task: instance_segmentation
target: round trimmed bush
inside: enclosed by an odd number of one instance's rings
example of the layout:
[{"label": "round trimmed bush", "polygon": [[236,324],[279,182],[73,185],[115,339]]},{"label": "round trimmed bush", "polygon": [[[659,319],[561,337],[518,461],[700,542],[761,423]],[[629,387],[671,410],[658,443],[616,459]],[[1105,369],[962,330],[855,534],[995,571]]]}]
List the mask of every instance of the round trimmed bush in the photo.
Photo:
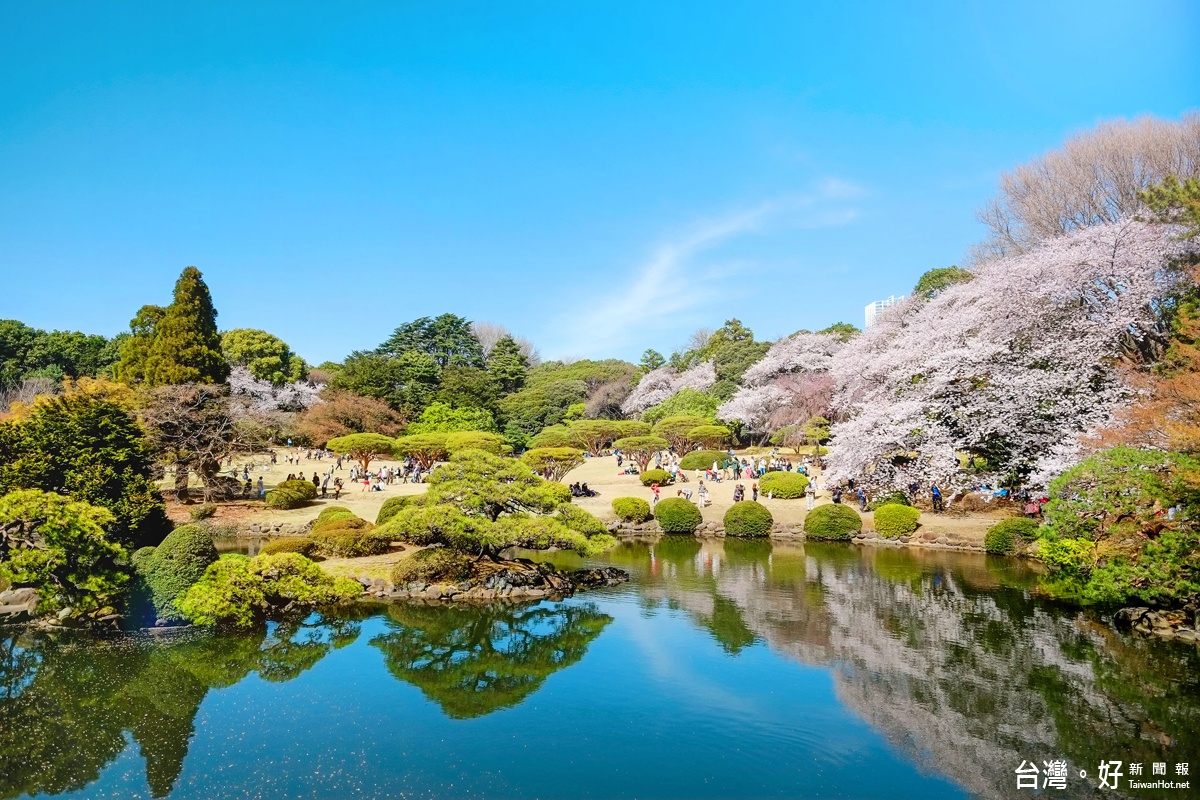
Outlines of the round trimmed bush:
[{"label": "round trimmed bush", "polygon": [[283,489],[275,489],[267,492],[265,498],[265,504],[271,508],[285,510],[299,508],[307,505],[308,501],[304,496],[294,491]]},{"label": "round trimmed bush", "polygon": [[733,504],[725,513],[723,520],[725,535],[736,537],[764,537],[770,534],[773,523],[773,518],[769,510],[761,504],[753,501],[742,501]]},{"label": "round trimmed bush", "polygon": [[387,521],[397,514],[401,509],[408,505],[415,503],[423,502],[424,495],[402,495],[387,499],[383,504],[377,516],[376,524],[380,525]]},{"label": "round trimmed bush", "polygon": [[868,506],[868,510],[875,511],[881,506],[891,504],[907,506],[912,506],[907,495],[902,491],[897,490],[887,494],[879,496],[869,501]]},{"label": "round trimmed bush", "polygon": [[669,485],[674,482],[672,476],[668,471],[657,469],[652,469],[641,473],[640,480],[644,486],[649,486],[653,483],[657,483],[661,486]]},{"label": "round trimmed bush", "polygon": [[680,468],[690,470],[711,468],[714,462],[719,465],[728,459],[728,455],[722,452],[713,450],[701,450],[691,452],[682,457],[679,464]]},{"label": "round trimmed bush", "polygon": [[194,522],[198,522],[215,516],[217,509],[217,505],[213,503],[207,503],[191,508],[189,512],[190,519]]},{"label": "round trimmed bush", "polygon": [[875,530],[883,538],[893,539],[913,533],[917,528],[921,511],[914,507],[896,504],[886,504],[879,507],[874,513]]},{"label": "round trimmed bush", "polygon": [[806,515],[803,524],[806,538],[816,540],[826,540],[843,541],[851,539],[854,535],[862,530],[862,519],[854,509],[842,504],[830,504],[816,507]]},{"label": "round trimmed bush", "polygon": [[692,534],[703,521],[702,515],[698,507],[683,498],[669,498],[659,502],[655,508],[654,515],[664,533],[671,534]]},{"label": "round trimmed bush", "polygon": [[1036,539],[1039,525],[1036,520],[1025,517],[1013,517],[1001,521],[990,527],[985,536],[984,545],[987,552],[1000,555],[1008,555],[1014,553],[1023,543]]},{"label": "round trimmed bush", "polygon": [[773,471],[766,474],[759,480],[760,496],[770,496],[776,499],[794,499],[803,497],[810,480],[806,476],[795,472]]},{"label": "round trimmed bush", "polygon": [[332,516],[323,522],[319,520],[314,523],[311,529],[312,534],[334,530],[349,531],[365,531],[374,527],[371,523],[352,514]]},{"label": "round trimmed bush", "polygon": [[274,488],[278,489],[283,489],[296,492],[302,496],[307,500],[311,500],[315,499],[318,493],[318,488],[308,480],[294,479],[281,482]]},{"label": "round trimmed bush", "polygon": [[130,562],[136,572],[141,573],[145,572],[145,566],[151,556],[156,548],[152,546],[146,546],[134,551],[130,559]]},{"label": "round trimmed bush", "polygon": [[308,537],[289,537],[269,541],[260,548],[259,554],[272,554],[288,552],[297,553],[306,557],[312,557],[317,553],[318,547],[316,542]]},{"label": "round trimmed bush", "polygon": [[315,544],[319,554],[332,557],[353,558],[381,554],[389,550],[391,543],[391,536],[377,533],[371,530],[337,528],[335,527],[313,534],[310,538]]},{"label": "round trimmed bush", "polygon": [[623,497],[612,500],[612,509],[619,519],[625,522],[631,522],[642,523],[654,517],[649,503],[641,498],[629,497]]},{"label": "round trimmed bush", "polygon": [[217,561],[218,555],[209,532],[200,526],[184,525],[173,530],[143,561],[143,573],[156,613],[164,619],[179,621],[183,619],[175,604],[176,599],[200,579],[209,565]]},{"label": "round trimmed bush", "polygon": [[435,583],[440,582],[455,582],[470,579],[473,574],[474,559],[467,555],[445,547],[436,547],[419,551],[408,558],[403,559],[394,566],[391,575],[392,582],[398,586],[413,582]]},{"label": "round trimmed bush", "polygon": [[327,506],[319,513],[314,522],[314,526],[328,522],[334,519],[338,519],[351,518],[357,516],[349,509],[342,506]]}]

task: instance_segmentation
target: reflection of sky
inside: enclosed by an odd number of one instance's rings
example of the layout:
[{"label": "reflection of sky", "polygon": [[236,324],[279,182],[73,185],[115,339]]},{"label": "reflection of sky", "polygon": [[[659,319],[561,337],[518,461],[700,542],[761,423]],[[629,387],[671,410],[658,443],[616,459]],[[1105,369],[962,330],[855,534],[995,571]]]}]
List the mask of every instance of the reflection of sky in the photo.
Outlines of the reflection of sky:
[{"label": "reflection of sky", "polygon": [[[614,619],[577,664],[550,674],[542,688],[515,707],[470,720],[451,720],[417,689],[386,672],[380,651],[367,643],[387,627],[381,618],[366,619],[360,637],[291,681],[272,685],[252,676],[227,689],[211,691],[200,708],[193,740],[173,797],[319,798],[348,796],[387,797],[826,797],[960,797],[960,792],[942,780],[928,778],[893,752],[881,736],[840,705],[827,670],[798,664],[758,644],[730,657],[687,613],[660,606],[648,609],[632,586],[567,602],[594,602]],[[149,796],[127,750],[79,797],[106,798]]]}]

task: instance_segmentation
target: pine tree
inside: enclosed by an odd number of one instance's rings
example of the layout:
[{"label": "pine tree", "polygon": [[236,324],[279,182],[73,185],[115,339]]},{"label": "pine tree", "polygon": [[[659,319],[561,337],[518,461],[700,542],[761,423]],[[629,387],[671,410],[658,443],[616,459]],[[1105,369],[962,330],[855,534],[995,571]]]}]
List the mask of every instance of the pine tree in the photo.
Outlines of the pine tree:
[{"label": "pine tree", "polygon": [[144,307],[133,323],[134,334],[122,351],[122,359],[118,371],[123,381],[130,382],[143,382],[154,386],[190,383],[222,383],[228,378],[229,366],[222,352],[221,341],[216,325],[216,311],[207,287],[198,268],[189,266],[182,273],[175,286],[173,303],[160,313],[153,306]]},{"label": "pine tree", "polygon": [[521,348],[511,336],[505,336],[495,343],[488,355],[487,362],[487,371],[504,394],[510,394],[519,390],[524,385],[529,366],[528,358],[521,352]]}]

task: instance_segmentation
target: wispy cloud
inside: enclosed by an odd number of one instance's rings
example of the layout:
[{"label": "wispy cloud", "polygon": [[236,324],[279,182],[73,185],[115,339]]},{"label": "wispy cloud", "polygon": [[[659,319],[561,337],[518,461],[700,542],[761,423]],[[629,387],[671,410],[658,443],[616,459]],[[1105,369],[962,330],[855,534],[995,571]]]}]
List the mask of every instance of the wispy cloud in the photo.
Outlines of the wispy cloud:
[{"label": "wispy cloud", "polygon": [[617,284],[618,288],[594,299],[588,311],[563,316],[558,323],[564,337],[552,357],[610,354],[635,342],[645,342],[653,332],[670,332],[682,339],[688,325],[699,323],[702,313],[720,299],[739,293],[732,285],[756,265],[735,252],[727,260],[741,264],[737,270],[727,269],[727,265],[697,264],[700,255],[740,239],[783,229],[814,229],[850,224],[859,214],[849,203],[868,194],[863,186],[833,177],[818,183],[811,192],[783,196],[699,222],[660,243]]}]

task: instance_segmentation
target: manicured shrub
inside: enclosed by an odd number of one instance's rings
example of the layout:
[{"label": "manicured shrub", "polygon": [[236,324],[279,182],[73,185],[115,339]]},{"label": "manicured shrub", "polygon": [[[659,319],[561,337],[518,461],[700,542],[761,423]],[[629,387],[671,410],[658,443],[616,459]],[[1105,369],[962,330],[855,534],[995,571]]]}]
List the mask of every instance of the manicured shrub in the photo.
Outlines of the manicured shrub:
[{"label": "manicured shrub", "polygon": [[266,615],[290,607],[315,607],[353,600],[362,595],[362,586],[355,581],[330,575],[315,564],[297,553],[261,554],[252,559],[223,557],[209,566],[202,577],[178,601],[179,610],[186,619],[201,625],[230,625],[236,627],[249,627]]},{"label": "manicured shrub", "polygon": [[608,534],[608,530],[604,523],[587,511],[569,503],[563,503],[558,506],[556,518],[570,529],[589,537]]},{"label": "manicured shrub", "polygon": [[314,522],[310,532],[314,534],[333,530],[350,531],[362,531],[372,529],[373,524],[352,514],[345,516],[340,515],[332,517],[323,522]]},{"label": "manicured shrub", "polygon": [[913,533],[917,528],[921,511],[914,507],[895,504],[885,504],[874,511],[875,530],[883,538],[893,539]]},{"label": "manicured shrub", "polygon": [[318,545],[314,540],[308,537],[288,537],[269,541],[260,548],[259,554],[273,554],[289,552],[299,554],[310,558],[318,553]]},{"label": "manicured shrub", "polygon": [[862,519],[854,509],[842,504],[830,504],[815,508],[806,515],[803,523],[806,538],[816,540],[848,540],[862,530]]},{"label": "manicured shrub", "polygon": [[198,522],[216,516],[217,508],[216,504],[210,503],[206,503],[201,505],[193,507],[189,512],[190,519],[194,522]]},{"label": "manicured shrub", "polygon": [[147,546],[138,549],[131,555],[130,562],[136,572],[143,573],[148,560],[156,548],[151,546]]},{"label": "manicured shrub", "polygon": [[397,563],[393,568],[391,575],[392,582],[398,586],[413,582],[435,583],[440,582],[455,582],[469,579],[472,575],[475,559],[467,555],[446,547],[436,547],[421,550]]},{"label": "manicured shrub", "polygon": [[673,483],[673,478],[671,474],[664,470],[652,469],[641,473],[640,476],[641,481],[644,486],[649,486],[654,483],[658,483],[661,487]]},{"label": "manicured shrub", "polygon": [[773,471],[766,474],[759,480],[760,490],[760,496],[770,496],[776,499],[796,499],[804,496],[805,490],[809,483],[809,479],[802,474],[793,472]]},{"label": "manicured shrub", "polygon": [[873,511],[884,505],[893,504],[897,505],[910,506],[912,505],[907,495],[902,491],[897,490],[890,493],[873,498],[868,503],[868,510]]},{"label": "manicured shrub", "polygon": [[383,504],[377,516],[376,524],[381,525],[389,520],[404,507],[411,504],[423,502],[425,496],[421,495],[402,495],[387,499]]},{"label": "manicured shrub", "polygon": [[293,491],[293,489],[281,489],[272,489],[266,495],[266,504],[273,509],[300,509],[300,507],[308,505],[308,498],[303,494]]},{"label": "manicured shrub", "polygon": [[759,503],[751,501],[742,501],[733,504],[726,512],[723,521],[726,536],[741,537],[764,537],[770,534],[773,523],[773,518],[769,510]]},{"label": "manicured shrub", "polygon": [[715,461],[719,465],[728,459],[728,455],[719,451],[713,450],[700,450],[687,453],[681,459],[679,465],[681,469],[691,470],[700,469],[710,469]]},{"label": "manicured shrub", "polygon": [[319,488],[309,481],[300,479],[294,479],[281,482],[274,488],[279,489],[284,489],[298,493],[307,500],[311,500],[316,498]]},{"label": "manicured shrub", "polygon": [[150,592],[156,615],[175,622],[184,619],[176,607],[176,599],[201,578],[209,565],[219,558],[208,531],[196,525],[184,525],[173,530],[145,559],[142,565],[142,575]]},{"label": "manicured shrub", "polygon": [[339,519],[352,518],[356,516],[350,509],[342,506],[327,506],[318,515],[314,522],[314,526],[326,523],[335,519]]},{"label": "manicured shrub", "polygon": [[1039,526],[1038,521],[1025,517],[1013,517],[1001,521],[990,527],[985,536],[984,547],[990,553],[1004,555],[1013,554],[1024,542],[1036,539]]},{"label": "manicured shrub", "polygon": [[670,534],[691,534],[703,521],[701,512],[693,503],[681,498],[669,498],[659,502],[655,508],[655,517],[664,532]]},{"label": "manicured shrub", "polygon": [[613,499],[612,504],[613,511],[621,521],[641,523],[647,521],[653,517],[650,505],[647,501],[640,498],[628,497],[622,497]]},{"label": "manicured shrub", "polygon": [[381,554],[389,549],[392,539],[390,535],[375,531],[371,528],[353,527],[339,527],[335,525],[314,533],[310,537],[315,544],[319,554],[331,557],[353,558]]}]

